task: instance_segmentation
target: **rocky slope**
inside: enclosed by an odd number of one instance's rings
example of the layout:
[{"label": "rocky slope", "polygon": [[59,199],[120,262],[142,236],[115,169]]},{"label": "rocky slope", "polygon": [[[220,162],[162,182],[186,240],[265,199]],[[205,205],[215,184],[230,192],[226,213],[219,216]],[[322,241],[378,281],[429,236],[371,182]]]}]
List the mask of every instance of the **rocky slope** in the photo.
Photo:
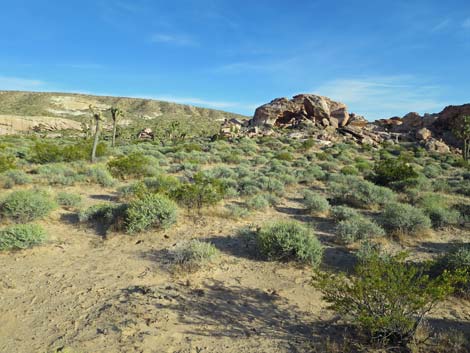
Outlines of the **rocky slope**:
[{"label": "rocky slope", "polygon": [[324,142],[332,142],[342,140],[354,140],[364,144],[376,145],[388,140],[392,143],[402,141],[417,142],[430,151],[441,152],[448,152],[453,148],[459,148],[460,145],[453,132],[462,116],[470,115],[470,104],[447,107],[440,113],[421,116],[417,113],[408,113],[402,118],[396,117],[369,122],[364,117],[348,112],[347,106],[343,103],[334,101],[327,97],[310,94],[298,94],[291,99],[283,98],[278,98],[257,108],[253,118],[249,121],[244,123],[232,119],[225,122],[221,132],[226,136],[230,136],[242,134],[250,136],[255,135],[270,135],[276,133],[276,128],[291,130],[290,136],[301,138],[312,137]]},{"label": "rocky slope", "polygon": [[98,109],[104,111],[108,110],[111,106],[117,106],[125,112],[124,117],[121,121],[122,126],[134,123],[139,123],[143,126],[156,121],[179,121],[206,129],[216,131],[224,119],[236,118],[242,120],[247,117],[221,111],[148,99],[143,99],[120,97],[96,96],[81,94],[7,91],[0,91],[0,133],[14,133],[23,131],[15,121],[26,118],[30,121],[39,120],[46,130],[56,130],[56,121],[51,118],[60,118],[61,126],[68,121],[66,128],[74,129],[81,126],[75,122],[89,121],[90,115],[88,105],[92,105]]}]

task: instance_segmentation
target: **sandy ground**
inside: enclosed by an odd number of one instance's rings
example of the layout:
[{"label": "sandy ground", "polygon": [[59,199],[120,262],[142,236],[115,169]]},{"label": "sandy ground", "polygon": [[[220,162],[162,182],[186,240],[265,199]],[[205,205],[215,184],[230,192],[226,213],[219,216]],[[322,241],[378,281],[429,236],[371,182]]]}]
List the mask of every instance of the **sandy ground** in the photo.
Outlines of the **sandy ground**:
[{"label": "sandy ground", "polygon": [[[258,260],[247,242],[236,235],[243,225],[258,224],[277,218],[301,218],[315,223],[318,236],[327,247],[323,266],[345,271],[353,265],[354,257],[345,249],[331,242],[333,223],[324,219],[314,219],[304,214],[294,195],[277,208],[257,213],[242,221],[233,221],[209,215],[196,225],[182,214],[177,226],[166,232],[151,232],[135,236],[112,234],[104,240],[94,229],[78,226],[71,212],[60,210],[44,224],[51,235],[50,242],[44,246],[24,251],[0,254],[0,352],[37,353],[54,352],[65,347],[79,353],[150,352],[186,353],[201,352],[259,353],[264,352],[312,352],[311,346],[325,339],[324,335],[335,318],[310,284],[311,272],[307,267]],[[220,258],[210,267],[191,274],[174,272],[168,262],[168,249],[179,241],[193,238],[210,241],[222,252]],[[433,313],[433,321],[437,326],[458,328],[470,335],[470,303],[462,299],[452,298]],[[441,251],[454,239],[440,234],[413,244],[416,253],[425,256]],[[112,198],[111,194],[102,190],[80,189],[89,204]]]}]

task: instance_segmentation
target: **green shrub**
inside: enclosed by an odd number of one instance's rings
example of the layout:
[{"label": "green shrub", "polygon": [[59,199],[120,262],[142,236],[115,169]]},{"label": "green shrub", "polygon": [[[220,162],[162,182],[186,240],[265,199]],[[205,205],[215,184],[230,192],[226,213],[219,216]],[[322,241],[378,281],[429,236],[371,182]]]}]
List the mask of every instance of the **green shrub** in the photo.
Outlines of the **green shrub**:
[{"label": "green shrub", "polygon": [[193,182],[181,184],[178,188],[174,190],[170,196],[174,199],[181,205],[185,207],[188,211],[195,210],[199,213],[203,207],[211,206],[222,200],[225,194],[226,187],[222,180],[207,177],[201,173],[197,173],[193,178]]},{"label": "green shrub", "polygon": [[175,248],[170,251],[170,254],[172,258],[172,262],[176,265],[190,271],[198,269],[211,262],[218,256],[219,252],[215,246],[209,243],[202,242],[197,240],[190,240],[192,241],[182,242],[176,245]]},{"label": "green shrub", "polygon": [[384,236],[385,232],[381,227],[374,222],[368,219],[363,216],[354,216],[339,222],[336,227],[336,233],[341,241],[348,244],[359,240],[370,239],[370,238]]},{"label": "green shrub", "polygon": [[126,204],[97,204],[79,212],[78,216],[80,222],[87,223],[96,223],[100,225],[103,229],[105,233],[111,229],[118,231],[124,228],[124,223],[125,219],[126,211],[128,207]]},{"label": "green shrub", "polygon": [[14,191],[5,198],[1,204],[0,208],[2,216],[9,218],[18,223],[26,223],[47,216],[56,206],[55,202],[52,200],[46,192],[39,190],[21,190],[19,191]]},{"label": "green shrub", "polygon": [[236,219],[247,217],[249,214],[249,210],[245,207],[234,204],[230,204],[225,206],[225,207],[228,211],[227,215],[229,218]]},{"label": "green shrub", "polygon": [[327,199],[323,196],[310,190],[305,190],[303,193],[304,198],[303,203],[306,208],[310,213],[315,214],[321,214],[326,212],[330,210],[330,205]]},{"label": "green shrub", "polygon": [[454,286],[461,280],[461,276],[444,273],[440,276],[432,279],[424,273],[426,269],[421,266],[405,263],[403,254],[384,257],[377,255],[373,255],[357,264],[353,275],[322,273],[316,274],[314,278],[314,287],[323,293],[323,299],[327,301],[332,309],[357,328],[367,337],[374,341],[389,347],[400,348],[400,351],[409,351],[405,349],[415,336],[422,323],[422,319],[441,301],[454,291]]},{"label": "green shrub", "polygon": [[390,203],[385,208],[380,217],[380,222],[387,231],[394,234],[410,234],[415,235],[427,231],[431,226],[431,221],[427,215],[420,209],[407,204],[399,203]]},{"label": "green shrub", "polygon": [[56,196],[56,201],[60,206],[71,207],[75,207],[79,206],[82,200],[81,196],[77,194],[70,193],[64,192],[59,192]]},{"label": "green shrub", "polygon": [[37,245],[44,243],[47,238],[47,234],[41,226],[33,224],[20,224],[5,228],[0,230],[0,250],[6,250],[25,249]]},{"label": "green shrub", "polygon": [[340,206],[335,206],[331,208],[331,214],[335,222],[339,222],[345,220],[355,217],[360,217],[361,215],[358,211],[352,208],[345,206]]},{"label": "green shrub", "polygon": [[0,175],[0,181],[3,185],[4,188],[11,188],[16,185],[24,185],[32,182],[32,178],[22,170],[10,170],[5,172]]},{"label": "green shrub", "polygon": [[100,165],[96,165],[91,167],[86,170],[86,174],[88,178],[88,182],[92,183],[96,183],[104,187],[110,187],[116,184],[116,181],[107,169]]},{"label": "green shrub", "polygon": [[122,156],[114,159],[108,162],[107,166],[112,176],[121,179],[126,179],[130,177],[138,178],[142,178],[147,176],[151,176],[155,174],[155,170],[151,167],[149,158],[141,153],[133,153],[126,156]]},{"label": "green shrub", "polygon": [[154,194],[148,194],[140,198],[136,199],[130,202],[126,211],[125,226],[127,233],[133,234],[147,230],[150,228],[165,229],[176,223],[177,217],[177,207],[175,203],[164,195]]},{"label": "green shrub", "polygon": [[278,152],[275,156],[274,158],[279,159],[277,160],[288,161],[292,161],[294,159],[293,155],[289,152]]},{"label": "green shrub", "polygon": [[443,271],[462,272],[467,278],[460,284],[459,289],[463,294],[470,294],[470,244],[460,244],[456,246],[450,251],[436,261],[435,267],[441,274]]},{"label": "green shrub", "polygon": [[12,169],[16,169],[16,159],[12,156],[8,155],[0,154],[0,173],[2,173]]},{"label": "green shrub", "polygon": [[[30,161],[34,163],[43,164],[48,163],[69,162],[81,160],[87,160],[91,158],[92,144],[90,143],[82,144],[84,143],[79,143],[71,145],[56,144],[55,142],[47,141],[41,141],[36,143],[34,147],[32,147],[31,152]],[[105,155],[107,151],[106,145],[103,143],[99,143],[97,147],[96,156],[99,157]]]},{"label": "green shrub", "polygon": [[351,206],[372,209],[382,206],[391,201],[395,200],[396,196],[393,191],[385,187],[378,186],[370,182],[354,176],[344,176],[341,180],[333,181],[329,183],[329,188],[335,201],[339,203],[345,203]]},{"label": "green shrub", "polygon": [[394,159],[390,158],[376,162],[374,168],[374,183],[381,185],[386,186],[394,182],[401,182],[410,179],[414,179],[418,177],[418,174],[408,162],[405,158],[400,158]]},{"label": "green shrub", "polygon": [[261,254],[269,260],[294,260],[302,263],[306,263],[316,267],[320,264],[323,253],[323,247],[315,236],[313,231],[302,224],[294,221],[278,221],[264,226],[259,229],[256,235],[256,242]]},{"label": "green shrub", "polygon": [[347,175],[358,175],[360,174],[358,170],[353,166],[344,166],[340,171],[342,174]]},{"label": "green shrub", "polygon": [[268,201],[264,195],[260,194],[252,197],[248,199],[246,203],[248,208],[254,210],[261,210],[265,209],[270,206],[270,202]]}]

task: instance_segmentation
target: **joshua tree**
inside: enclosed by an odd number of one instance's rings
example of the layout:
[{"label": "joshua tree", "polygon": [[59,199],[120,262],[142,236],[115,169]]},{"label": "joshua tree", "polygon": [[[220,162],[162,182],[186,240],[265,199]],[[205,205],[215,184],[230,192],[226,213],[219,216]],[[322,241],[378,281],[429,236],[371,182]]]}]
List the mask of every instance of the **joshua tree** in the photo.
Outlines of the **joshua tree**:
[{"label": "joshua tree", "polygon": [[454,130],[454,134],[460,139],[462,140],[463,146],[462,152],[463,158],[467,162],[470,158],[470,116],[461,116]]},{"label": "joshua tree", "polygon": [[92,150],[91,157],[91,161],[93,164],[96,160],[96,152],[99,140],[99,136],[101,128],[101,123],[103,119],[102,114],[100,111],[95,110],[95,109],[91,104],[89,107],[93,118],[95,122],[95,132]]},{"label": "joshua tree", "polygon": [[113,126],[112,143],[112,147],[116,146],[115,145],[116,134],[117,122],[119,118],[123,116],[123,111],[117,107],[111,107],[110,109],[111,115],[113,122]]}]

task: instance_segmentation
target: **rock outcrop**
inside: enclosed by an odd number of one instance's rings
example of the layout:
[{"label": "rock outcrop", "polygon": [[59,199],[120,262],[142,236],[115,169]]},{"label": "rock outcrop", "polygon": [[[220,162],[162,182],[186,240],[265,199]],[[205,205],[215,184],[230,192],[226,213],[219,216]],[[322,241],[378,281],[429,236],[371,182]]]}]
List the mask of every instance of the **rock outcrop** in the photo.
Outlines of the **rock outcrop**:
[{"label": "rock outcrop", "polygon": [[278,98],[256,109],[254,117],[250,122],[250,126],[267,126],[286,127],[297,126],[305,121],[309,121],[315,124],[325,126],[344,126],[348,123],[349,117],[346,105],[342,103],[334,101],[326,97],[309,94],[301,94],[295,96],[291,99],[283,98]]}]

